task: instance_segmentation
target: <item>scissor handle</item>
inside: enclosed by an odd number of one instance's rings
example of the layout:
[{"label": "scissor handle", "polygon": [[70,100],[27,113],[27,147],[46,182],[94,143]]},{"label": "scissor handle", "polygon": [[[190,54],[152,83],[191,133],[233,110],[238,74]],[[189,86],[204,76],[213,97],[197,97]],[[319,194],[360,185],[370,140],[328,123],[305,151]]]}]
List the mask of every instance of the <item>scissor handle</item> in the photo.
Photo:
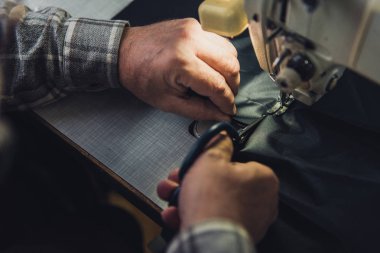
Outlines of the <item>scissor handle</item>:
[{"label": "scissor handle", "polygon": [[171,193],[168,203],[169,206],[178,206],[178,203],[180,191],[181,190],[179,186],[177,187],[176,187],[174,191]]},{"label": "scissor handle", "polygon": [[[201,136],[197,141],[191,148],[190,151],[184,159],[179,171],[179,180],[182,181],[188,171],[196,160],[204,150],[205,146],[209,143],[210,140],[219,134],[223,131],[226,131],[230,138],[231,138],[234,145],[234,151],[235,151],[240,142],[240,138],[238,133],[235,129],[230,123],[226,122],[220,122],[213,125],[204,133]],[[170,197],[169,202],[169,206],[177,206],[180,192],[180,187],[177,187],[173,192]]]},{"label": "scissor handle", "polygon": [[240,139],[239,134],[231,124],[227,122],[219,122],[210,127],[206,132],[204,132],[194,145],[191,147],[190,151],[184,159],[179,172],[179,178],[181,182],[184,177],[193,164],[200,155],[204,150],[205,146],[209,143],[210,140],[219,134],[223,131],[226,131],[230,138],[231,138],[235,148],[236,145],[238,145]]}]

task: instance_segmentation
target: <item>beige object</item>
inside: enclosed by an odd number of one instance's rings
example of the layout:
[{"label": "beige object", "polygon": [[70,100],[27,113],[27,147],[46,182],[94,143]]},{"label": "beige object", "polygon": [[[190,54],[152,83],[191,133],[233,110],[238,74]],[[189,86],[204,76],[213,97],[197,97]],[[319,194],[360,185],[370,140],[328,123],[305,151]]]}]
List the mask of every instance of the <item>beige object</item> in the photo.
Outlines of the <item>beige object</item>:
[{"label": "beige object", "polygon": [[244,4],[243,0],[205,0],[199,7],[199,14],[201,23],[204,30],[217,33],[217,34],[228,37],[234,37],[238,35],[244,31],[247,27],[248,21],[244,8]]}]

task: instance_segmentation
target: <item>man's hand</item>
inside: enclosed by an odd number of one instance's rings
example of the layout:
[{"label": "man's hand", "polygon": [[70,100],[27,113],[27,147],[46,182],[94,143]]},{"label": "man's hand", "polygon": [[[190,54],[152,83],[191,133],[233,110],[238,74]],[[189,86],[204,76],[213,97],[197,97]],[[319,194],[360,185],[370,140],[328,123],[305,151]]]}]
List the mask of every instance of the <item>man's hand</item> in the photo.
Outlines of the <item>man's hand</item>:
[{"label": "man's hand", "polygon": [[[194,19],[182,19],[163,22],[147,26],[127,28],[121,42],[119,54],[119,75],[122,85],[143,101],[162,110],[176,113],[196,119],[228,120],[232,115],[236,114],[236,107],[234,103],[234,97],[237,93],[240,80],[240,67],[237,58],[237,52],[231,43],[215,34],[203,31],[199,23]],[[193,96],[194,92],[201,96]]]},{"label": "man's hand", "polygon": [[[185,177],[181,185],[181,191],[178,207],[170,207],[162,211],[162,217],[165,223],[170,227],[174,229],[180,228],[185,229],[197,223],[204,221],[208,219],[217,218],[227,219],[241,225],[246,228],[256,243],[262,239],[268,228],[276,218],[277,214],[278,190],[279,184],[277,178],[271,169],[261,164],[255,162],[245,163],[230,163],[233,149],[231,141],[227,136],[219,136],[219,139],[213,142],[210,148],[202,154],[192,167]],[[178,170],[174,170],[167,179],[159,183],[157,190],[159,195],[162,199],[167,200],[174,189],[179,185],[178,180]]]}]

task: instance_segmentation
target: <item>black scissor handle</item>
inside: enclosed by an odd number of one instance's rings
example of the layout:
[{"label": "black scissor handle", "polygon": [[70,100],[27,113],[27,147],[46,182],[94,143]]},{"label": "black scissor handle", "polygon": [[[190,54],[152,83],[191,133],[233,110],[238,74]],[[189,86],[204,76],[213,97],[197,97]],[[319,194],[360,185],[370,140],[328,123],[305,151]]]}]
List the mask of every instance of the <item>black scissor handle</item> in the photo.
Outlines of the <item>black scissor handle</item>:
[{"label": "black scissor handle", "polygon": [[[227,122],[220,122],[215,124],[211,127],[203,134],[201,136],[197,141],[191,148],[190,151],[184,159],[179,171],[179,178],[180,182],[182,181],[188,171],[203,151],[206,146],[210,140],[219,134],[223,131],[226,131],[229,137],[231,138],[234,145],[234,151],[235,151],[240,142],[239,134],[231,124]],[[173,192],[170,197],[169,202],[169,206],[177,206],[180,192],[180,187],[177,187]]]},{"label": "black scissor handle", "polygon": [[219,134],[223,131],[226,131],[229,136],[234,144],[234,146],[238,144],[240,139],[239,134],[231,124],[227,122],[220,122],[215,124],[208,129],[197,141],[191,148],[190,151],[184,159],[179,172],[179,178],[181,182],[187,172],[191,167],[196,160],[204,150],[205,146],[209,143],[210,140]]}]

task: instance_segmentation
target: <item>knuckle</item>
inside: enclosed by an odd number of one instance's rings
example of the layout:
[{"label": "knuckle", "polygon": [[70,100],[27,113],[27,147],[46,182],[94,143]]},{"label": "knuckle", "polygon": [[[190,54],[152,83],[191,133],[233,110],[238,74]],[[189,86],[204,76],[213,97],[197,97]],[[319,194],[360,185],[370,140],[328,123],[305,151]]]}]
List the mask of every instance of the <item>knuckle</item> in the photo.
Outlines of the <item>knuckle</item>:
[{"label": "knuckle", "polygon": [[239,75],[240,73],[240,64],[237,58],[235,57],[228,57],[228,59],[226,61],[226,68],[230,77],[235,77]]},{"label": "knuckle", "polygon": [[187,58],[179,51],[175,51],[172,55],[169,63],[171,64],[168,66],[174,66],[181,69],[186,70],[187,70],[188,64],[189,63]]},{"label": "knuckle", "polygon": [[185,25],[186,25],[190,27],[199,27],[200,25],[198,21],[194,18],[186,18],[184,19]]},{"label": "knuckle", "polygon": [[270,192],[276,195],[279,189],[279,179],[271,168],[267,166],[260,163],[255,162],[251,162],[246,164],[246,170],[248,167],[250,172],[252,172],[250,176],[251,176],[250,180],[257,182],[264,189],[269,193]]},{"label": "knuckle", "polygon": [[193,36],[193,32],[190,30],[192,29],[190,29],[185,26],[184,26],[183,30],[182,28],[179,35],[181,39],[191,39]]},{"label": "knuckle", "polygon": [[[231,106],[234,104],[235,99],[231,90],[230,91],[230,87],[224,82],[223,83],[215,86],[214,89],[214,93],[215,97],[219,99],[221,101],[223,101],[225,107],[230,106]],[[232,106],[231,108],[232,111]]]},{"label": "knuckle", "polygon": [[220,38],[222,39],[224,43],[225,51],[226,51],[230,52],[233,56],[237,57],[238,56],[238,52],[234,45],[227,39],[222,37]]},{"label": "knuckle", "polygon": [[232,76],[236,76],[240,74],[240,64],[237,58],[233,57],[232,59],[233,59],[231,63],[231,74]]},{"label": "knuckle", "polygon": [[214,91],[215,96],[219,98],[219,99],[223,99],[224,103],[230,105],[234,104],[234,97],[228,85],[224,82],[215,86]]},{"label": "knuckle", "polygon": [[195,36],[196,32],[200,27],[200,25],[198,21],[196,19],[192,18],[185,18],[187,19],[183,19],[182,30],[181,28],[180,36],[181,38],[186,39],[192,38]]},{"label": "knuckle", "polygon": [[217,80],[213,90],[214,94],[218,95],[219,96],[225,96],[227,93],[227,88],[225,84],[224,83],[224,79],[223,82],[221,80]]},{"label": "knuckle", "polygon": [[273,171],[273,170],[266,166],[262,166],[261,171],[263,182],[265,185],[275,193],[278,191],[279,187],[279,182],[278,178],[274,172]]}]

